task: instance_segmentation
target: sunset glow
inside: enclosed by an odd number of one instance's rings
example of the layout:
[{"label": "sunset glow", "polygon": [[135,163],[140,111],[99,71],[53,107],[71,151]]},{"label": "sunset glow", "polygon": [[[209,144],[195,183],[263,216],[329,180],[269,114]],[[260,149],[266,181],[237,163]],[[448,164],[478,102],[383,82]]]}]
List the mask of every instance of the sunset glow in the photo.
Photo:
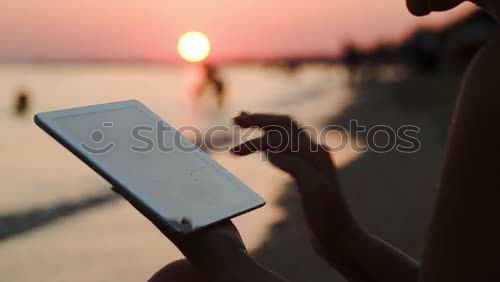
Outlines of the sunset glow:
[{"label": "sunset glow", "polygon": [[181,57],[190,62],[199,62],[205,59],[209,55],[210,51],[210,43],[206,35],[200,32],[188,32],[181,36],[178,42],[178,51]]},{"label": "sunset glow", "polygon": [[185,60],[179,56],[178,46],[179,38],[185,33],[191,31],[201,31],[207,35],[212,47],[207,59],[219,63],[244,59],[253,60],[279,59],[307,57],[337,57],[348,43],[364,49],[374,47],[381,43],[388,44],[398,44],[419,27],[440,28],[474,10],[474,3],[464,3],[458,8],[448,12],[434,13],[425,17],[414,17],[407,10],[405,0],[333,0],[329,1],[315,0],[289,0],[284,6],[282,1],[243,1],[219,0],[215,5],[213,1],[128,1],[126,6],[121,0],[96,1],[76,0],[72,1],[52,0],[43,1],[44,5],[29,5],[24,1],[3,1],[0,11],[0,61],[29,61],[33,59],[52,60],[66,59],[84,60],[88,59],[121,60],[129,58],[174,63]]}]

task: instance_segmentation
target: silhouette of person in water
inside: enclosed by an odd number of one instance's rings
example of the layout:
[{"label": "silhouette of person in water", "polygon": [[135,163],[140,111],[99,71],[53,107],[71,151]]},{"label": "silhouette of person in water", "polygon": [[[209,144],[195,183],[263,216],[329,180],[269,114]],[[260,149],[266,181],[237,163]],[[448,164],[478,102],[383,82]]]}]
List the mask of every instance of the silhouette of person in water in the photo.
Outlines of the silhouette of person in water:
[{"label": "silhouette of person in water", "polygon": [[[372,235],[356,222],[343,195],[336,168],[330,158],[330,154],[320,146],[318,151],[311,150],[311,145],[317,145],[301,132],[300,125],[285,116],[279,116],[243,113],[234,119],[235,123],[243,127],[259,127],[264,129],[262,137],[247,142],[232,149],[233,154],[243,156],[259,151],[265,152],[273,165],[290,174],[296,181],[312,243],[317,254],[344,275],[348,281],[413,282],[487,282],[500,281],[500,229],[497,225],[500,212],[500,181],[498,174],[500,151],[493,147],[500,144],[500,136],[492,126],[500,124],[500,116],[497,112],[500,105],[500,87],[497,76],[500,65],[500,32],[487,42],[471,64],[464,80],[452,125],[444,168],[441,176],[436,205],[421,265],[397,249]],[[229,220],[209,228],[187,235],[173,234],[160,223],[156,224],[160,231],[177,246],[187,259],[171,263],[156,273],[149,281],[286,281],[252,260],[237,230]],[[434,11],[448,10],[460,4],[464,0],[407,0],[408,9],[415,15],[422,16]],[[498,18],[500,14],[500,0],[482,0],[479,4]],[[282,139],[283,134],[299,141],[294,149],[286,147]],[[492,132],[487,138],[481,138],[485,132]]]},{"label": "silhouette of person in water", "polygon": [[225,85],[223,80],[221,77],[217,67],[215,65],[207,64],[203,64],[203,68],[205,69],[206,76],[206,80],[203,88],[209,87],[208,88],[212,87],[214,92],[218,107],[222,107],[224,102],[225,96]]},{"label": "silhouette of person in water", "polygon": [[20,116],[25,114],[29,109],[29,96],[28,91],[24,89],[20,89],[16,94],[14,109],[16,114]]}]

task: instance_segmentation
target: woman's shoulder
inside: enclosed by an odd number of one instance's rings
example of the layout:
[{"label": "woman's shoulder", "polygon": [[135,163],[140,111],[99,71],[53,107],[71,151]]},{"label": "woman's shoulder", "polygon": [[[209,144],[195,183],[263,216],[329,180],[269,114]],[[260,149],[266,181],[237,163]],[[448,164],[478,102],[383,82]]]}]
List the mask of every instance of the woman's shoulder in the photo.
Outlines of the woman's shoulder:
[{"label": "woman's shoulder", "polygon": [[494,33],[477,54],[469,67],[464,77],[464,81],[462,87],[462,98],[464,103],[473,102],[476,106],[489,108],[493,106],[498,107],[500,104],[500,29],[498,32]]}]

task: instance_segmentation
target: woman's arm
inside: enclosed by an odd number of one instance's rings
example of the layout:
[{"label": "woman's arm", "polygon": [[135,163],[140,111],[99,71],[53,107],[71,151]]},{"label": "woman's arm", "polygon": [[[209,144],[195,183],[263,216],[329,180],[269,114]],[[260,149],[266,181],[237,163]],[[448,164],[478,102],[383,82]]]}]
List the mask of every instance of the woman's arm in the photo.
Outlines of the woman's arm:
[{"label": "woman's arm", "polygon": [[500,123],[500,32],[490,40],[479,53],[471,65],[465,78],[452,126],[451,135],[444,170],[441,178],[439,195],[424,256],[421,281],[429,282],[446,281],[460,282],[465,281],[500,281],[500,230],[499,226],[500,206],[500,151],[496,147],[500,145],[499,127]]}]

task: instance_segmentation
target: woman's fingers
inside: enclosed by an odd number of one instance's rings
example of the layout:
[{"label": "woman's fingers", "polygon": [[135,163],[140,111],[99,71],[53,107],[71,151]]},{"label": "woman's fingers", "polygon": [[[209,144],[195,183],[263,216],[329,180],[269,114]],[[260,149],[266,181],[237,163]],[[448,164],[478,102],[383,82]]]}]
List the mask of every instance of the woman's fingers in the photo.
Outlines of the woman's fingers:
[{"label": "woman's fingers", "polygon": [[242,114],[234,118],[234,123],[244,128],[254,127],[258,127],[265,130],[284,130],[288,131],[299,128],[296,122],[295,122],[288,116],[281,115],[263,114],[252,114],[242,113]]},{"label": "woman's fingers", "polygon": [[283,153],[273,153],[271,152],[267,155],[269,160],[273,165],[290,174],[294,177],[298,179],[298,178],[311,177],[317,177],[318,172],[308,162],[301,158],[295,155]]},{"label": "woman's fingers", "polygon": [[[238,125],[244,128],[255,127],[262,129],[265,133],[261,139],[262,140],[253,140],[244,146],[255,146],[255,144],[260,151],[272,149],[275,151],[286,151],[297,152],[302,151],[307,154],[311,151],[311,145],[315,145],[305,130],[299,127],[298,123],[288,116],[281,115],[261,114],[252,114],[242,113],[241,115],[234,118],[234,122]],[[259,151],[257,150],[251,150],[251,152]]]},{"label": "woman's fingers", "polygon": [[241,156],[245,156],[256,152],[265,150],[265,139],[264,137],[260,137],[245,142],[241,144],[236,146],[229,151],[232,153]]},{"label": "woman's fingers", "polygon": [[272,152],[276,153],[285,152],[294,152],[290,144],[290,138],[278,133],[266,133],[262,136],[248,141],[236,146],[230,150],[234,154],[242,156],[248,155],[259,151],[266,152]]},{"label": "woman's fingers", "polygon": [[247,155],[259,151],[264,151],[268,159],[273,165],[295,177],[298,180],[306,180],[315,179],[319,177],[322,177],[316,167],[313,166],[309,160],[304,159],[301,155],[283,151],[269,150],[270,145],[265,141],[266,137],[261,137],[246,142],[230,150],[234,153],[241,156]]},{"label": "woman's fingers", "polygon": [[[265,138],[269,136],[264,136],[259,138],[253,139],[231,149],[231,152],[240,156],[244,156],[256,152],[261,151],[265,153],[268,159],[273,165],[290,174],[297,179],[306,179],[306,178],[318,176],[318,163],[313,157],[306,158],[300,153],[283,150],[278,147],[277,143],[269,140],[273,138]],[[326,163],[331,167],[333,165],[329,158]]]},{"label": "woman's fingers", "polygon": [[251,114],[243,113],[234,119],[236,124],[246,128],[251,127],[258,127],[264,130],[264,135],[259,138],[251,140],[237,146],[231,150],[235,154],[243,156],[259,151],[269,151],[275,153],[285,152],[292,154],[296,154],[310,162],[317,167],[330,166],[331,162],[330,155],[327,149],[320,145],[313,142],[308,133],[305,129],[300,128],[297,122],[293,121],[290,117],[281,115],[259,114]]}]

